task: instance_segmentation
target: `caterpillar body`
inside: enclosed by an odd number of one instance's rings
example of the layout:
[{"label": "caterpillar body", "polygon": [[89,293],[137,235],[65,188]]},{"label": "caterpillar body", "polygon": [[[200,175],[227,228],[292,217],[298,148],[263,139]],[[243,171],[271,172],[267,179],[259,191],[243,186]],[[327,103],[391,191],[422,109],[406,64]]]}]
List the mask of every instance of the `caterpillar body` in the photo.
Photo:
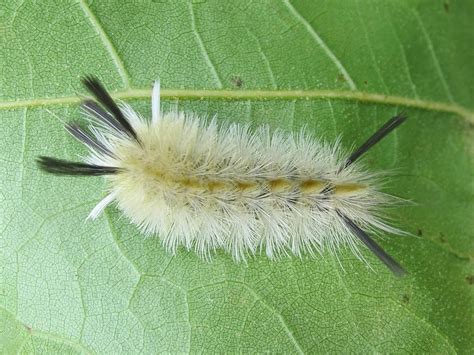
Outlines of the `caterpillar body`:
[{"label": "caterpillar body", "polygon": [[271,259],[288,254],[301,255],[305,253],[313,254],[327,249],[333,252],[346,245],[361,259],[358,247],[362,241],[396,276],[404,275],[404,269],[381,248],[364,230],[401,234],[402,232],[386,223],[381,213],[384,207],[392,205],[396,199],[380,191],[378,175],[366,171],[357,161],[359,157],[407,118],[401,114],[393,117],[352,154],[346,157],[337,140],[333,145],[314,139],[302,130],[298,133],[288,134],[278,130],[272,132],[265,126],[254,129],[234,123],[218,123],[215,119],[205,120],[192,113],[174,111],[162,112],[160,106],[160,85],[156,81],[152,94],[152,119],[145,120],[127,104],[115,102],[96,78],[87,76],[82,82],[96,99],[83,101],[82,108],[90,123],[87,129],[76,123],[66,124],[67,131],[88,147],[90,154],[82,163],[41,156],[38,160],[39,167],[47,172],[60,175],[104,176],[107,182],[108,195],[90,212],[89,218],[97,218],[107,205],[115,202],[120,210],[146,234],[158,234],[167,249],[173,253],[180,245],[193,250],[206,259],[217,249],[223,248],[237,261],[262,251]]}]

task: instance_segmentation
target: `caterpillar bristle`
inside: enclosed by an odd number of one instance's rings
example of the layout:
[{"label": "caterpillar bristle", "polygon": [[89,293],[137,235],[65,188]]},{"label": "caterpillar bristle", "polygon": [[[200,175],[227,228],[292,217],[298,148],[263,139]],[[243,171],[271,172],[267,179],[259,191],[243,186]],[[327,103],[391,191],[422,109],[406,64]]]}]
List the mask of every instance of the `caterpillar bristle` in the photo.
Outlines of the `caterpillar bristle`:
[{"label": "caterpillar bristle", "polygon": [[94,150],[101,154],[107,155],[109,156],[113,156],[113,153],[104,145],[95,139],[91,137],[91,135],[82,128],[76,123],[70,123],[65,126],[66,130],[79,141],[87,146],[94,151]]},{"label": "caterpillar bristle", "polygon": [[126,132],[122,125],[109,113],[101,108],[97,103],[91,100],[86,100],[82,102],[81,107],[86,114],[88,114],[95,119],[96,122],[107,127],[112,129],[114,131],[119,134],[126,134]]},{"label": "caterpillar bristle", "polygon": [[86,76],[82,81],[84,85],[94,96],[98,102],[104,106],[108,110],[109,110],[121,129],[122,130],[138,141],[137,135],[134,129],[124,116],[122,112],[115,102],[109,94],[98,80],[98,79],[92,76]]},{"label": "caterpillar bristle", "polygon": [[406,273],[402,266],[383,250],[373,239],[369,237],[365,231],[358,227],[356,223],[346,216],[339,211],[337,211],[338,215],[343,219],[344,223],[348,226],[352,233],[360,239],[374,255],[378,257],[380,261],[384,263],[388,267],[392,273],[398,277],[403,277]]},{"label": "caterpillar bristle", "polygon": [[408,118],[404,113],[400,113],[389,120],[370,137],[360,147],[354,151],[346,161],[343,168],[346,168],[362,156],[366,152],[392,131],[404,122]]},{"label": "caterpillar bristle", "polygon": [[46,172],[57,175],[85,176],[96,176],[116,174],[118,171],[118,169],[114,167],[109,167],[75,162],[53,158],[52,157],[40,156],[36,161],[40,169]]}]

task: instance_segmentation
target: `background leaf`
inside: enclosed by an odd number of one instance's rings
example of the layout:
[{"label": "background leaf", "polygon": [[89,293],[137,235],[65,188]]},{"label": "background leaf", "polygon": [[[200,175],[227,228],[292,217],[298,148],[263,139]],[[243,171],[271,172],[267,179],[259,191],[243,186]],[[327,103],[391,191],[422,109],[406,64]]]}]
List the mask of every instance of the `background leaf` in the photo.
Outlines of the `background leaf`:
[{"label": "background leaf", "polygon": [[[85,353],[222,352],[405,352],[473,353],[473,341],[473,152],[474,2],[464,1],[243,1],[189,1],[122,2],[81,0],[57,2],[10,1],[0,4],[0,268],[0,353],[60,352]],[[86,74],[98,75],[112,91],[146,116],[150,114],[149,96],[152,81],[159,77],[164,89],[165,105],[239,122],[265,123],[291,131],[307,124],[309,131],[331,140],[341,133],[346,148],[361,142],[389,117],[403,110],[411,119],[366,156],[369,169],[398,169],[387,191],[414,200],[419,205],[399,209],[393,213],[402,228],[420,237],[387,237],[380,243],[410,271],[408,278],[396,279],[367,252],[363,252],[375,272],[343,250],[337,258],[290,258],[272,263],[262,256],[249,261],[247,265],[233,263],[228,256],[220,252],[210,264],[183,250],[173,257],[164,252],[157,238],[144,238],[111,207],[97,222],[83,222],[89,211],[104,194],[101,178],[59,178],[39,173],[33,161],[40,154],[72,159],[86,150],[68,136],[52,113],[67,121],[79,117],[80,77]]]}]

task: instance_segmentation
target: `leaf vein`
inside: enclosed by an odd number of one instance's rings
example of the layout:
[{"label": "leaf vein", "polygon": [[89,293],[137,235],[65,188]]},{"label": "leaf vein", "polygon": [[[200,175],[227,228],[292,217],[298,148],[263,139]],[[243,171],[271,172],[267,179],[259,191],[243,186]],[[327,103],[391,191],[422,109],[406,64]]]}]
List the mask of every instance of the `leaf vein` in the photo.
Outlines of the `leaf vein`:
[{"label": "leaf vein", "polygon": [[[352,294],[348,288],[346,284],[342,278],[340,272],[340,265],[336,265],[336,259],[332,258],[333,263],[339,283],[342,287],[346,296],[343,299],[346,306],[345,309],[349,315],[352,321],[353,328],[359,337],[361,337],[372,350],[371,353],[376,353],[376,349],[375,349],[373,344],[364,336],[362,334],[359,329],[357,322],[357,318],[350,306],[351,306],[350,298],[352,298]],[[366,261],[362,258],[364,262]]]},{"label": "leaf vein", "polygon": [[191,26],[192,30],[196,37],[198,44],[206,63],[207,63],[211,71],[211,73],[217,83],[219,88],[222,88],[223,86],[222,82],[218,74],[215,66],[211,60],[208,53],[201,36],[198,31],[196,25],[194,10],[192,3],[193,2],[189,2],[189,8],[191,20]]},{"label": "leaf vein", "polygon": [[[426,326],[434,331],[434,333],[438,335],[446,344],[452,351],[454,355],[455,354],[458,353],[454,345],[450,343],[449,338],[437,327],[432,323],[427,321],[427,320],[418,315],[418,314],[408,307],[402,307],[407,313],[411,314],[414,318],[418,319],[421,323],[425,324]],[[399,306],[399,304],[394,300],[390,298],[388,298],[389,301],[393,303],[397,306]]]},{"label": "leaf vein", "polygon": [[446,92],[449,101],[454,102],[454,100],[444,75],[441,69],[440,64],[435,51],[434,50],[433,44],[429,35],[416,9],[413,9],[413,12],[418,23],[422,31],[424,37],[427,43],[428,48],[431,55],[437,72],[440,78],[442,84]]},{"label": "leaf vein", "polygon": [[130,82],[129,75],[126,69],[123,61],[119,55],[111,40],[101,25],[99,21],[84,0],[79,0],[80,7],[91,24],[93,29],[99,37],[104,46],[104,47],[109,54],[123,82],[125,88],[128,89],[130,86]]},{"label": "leaf vein", "polygon": [[[88,354],[94,354],[91,350],[87,348],[85,344],[81,343],[76,340],[68,338],[62,335],[56,333],[48,332],[37,330],[33,328],[30,328],[29,332],[31,336],[36,336],[42,338],[49,339],[58,342],[62,343],[74,349],[79,353]],[[18,322],[26,327],[26,325],[18,319],[17,315],[13,313],[6,308],[0,305],[0,310],[1,310],[8,314]],[[21,350],[23,346],[28,340],[28,337],[20,348]]]},{"label": "leaf vein", "polygon": [[271,81],[272,85],[274,89],[277,89],[277,84],[269,61],[262,48],[260,41],[256,35],[254,34],[249,30],[247,30],[250,36],[254,39],[256,43],[263,62],[264,63]]},{"label": "leaf vein", "polygon": [[311,25],[291,4],[288,0],[284,0],[283,2],[289,10],[306,29],[315,41],[324,51],[328,57],[332,60],[335,65],[339,70],[344,77],[349,86],[351,90],[356,90],[357,88],[353,80],[341,62],[326,44]]},{"label": "leaf vein", "polygon": [[[127,261],[137,274],[139,278],[142,274],[137,264],[127,256],[125,252],[122,248],[121,245],[118,240],[117,231],[116,231],[110,218],[110,214],[106,211],[104,211],[105,218],[107,223],[107,225],[113,238],[114,243],[116,246],[118,250],[125,260]],[[139,280],[136,282],[137,284]]]},{"label": "leaf vein", "polygon": [[416,84],[414,82],[411,74],[409,64],[408,66],[407,54],[402,42],[399,34],[393,23],[392,19],[389,15],[389,24],[393,31],[396,39],[399,45],[402,60],[404,65],[403,66],[405,70],[409,80],[413,93],[414,97],[419,100],[419,96],[416,88]]},{"label": "leaf vein", "polygon": [[380,67],[377,61],[372,47],[370,41],[368,34],[367,27],[364,20],[363,21],[362,16],[360,12],[360,5],[358,0],[356,3],[357,9],[357,13],[359,21],[363,30],[365,40],[367,44],[367,48],[369,49],[371,60],[372,58],[373,66],[386,92],[390,92],[386,84],[382,74],[380,70]]},{"label": "leaf vein", "polygon": [[305,354],[298,342],[293,333],[289,328],[284,318],[275,308],[271,306],[266,302],[262,296],[261,296],[253,289],[251,287],[240,281],[235,281],[227,280],[226,282],[238,284],[242,285],[245,288],[257,299],[261,302],[264,307],[266,308],[276,316],[283,327],[284,330],[288,337],[291,341],[299,354]]},{"label": "leaf vein", "polygon": [[[375,103],[379,104],[421,109],[431,111],[445,112],[455,114],[461,117],[470,123],[474,123],[474,112],[458,104],[418,99],[413,99],[405,97],[358,91],[309,90],[211,90],[165,89],[161,91],[161,97],[165,99],[196,100],[208,99],[225,100],[261,100],[326,99],[344,100],[365,103]],[[35,107],[51,105],[68,105],[80,103],[81,98],[74,96],[54,98],[42,98],[0,102],[0,109],[11,110],[26,107]],[[130,89],[117,92],[112,95],[115,98],[124,100],[139,99],[149,99],[150,95],[150,89]]]}]

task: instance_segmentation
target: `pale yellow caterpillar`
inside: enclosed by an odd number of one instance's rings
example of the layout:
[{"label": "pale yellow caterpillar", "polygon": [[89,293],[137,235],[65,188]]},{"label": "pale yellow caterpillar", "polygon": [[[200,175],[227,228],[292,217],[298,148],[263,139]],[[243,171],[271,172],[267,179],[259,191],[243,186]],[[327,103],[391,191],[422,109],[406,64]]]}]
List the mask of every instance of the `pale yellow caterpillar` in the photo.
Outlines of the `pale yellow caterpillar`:
[{"label": "pale yellow caterpillar", "polygon": [[69,175],[105,176],[108,188],[107,195],[91,212],[89,217],[94,219],[113,201],[123,213],[146,234],[158,234],[167,250],[174,253],[179,246],[194,250],[205,259],[217,249],[225,249],[236,261],[263,251],[270,259],[290,253],[297,256],[328,250],[334,252],[346,245],[359,257],[358,245],[362,242],[398,276],[405,274],[403,268],[363,231],[402,234],[399,230],[389,225],[383,220],[381,211],[394,203],[397,199],[380,191],[377,175],[366,171],[356,162],[360,156],[406,119],[402,114],[393,117],[349,157],[344,155],[338,142],[331,144],[316,140],[303,131],[295,134],[288,134],[278,130],[272,132],[265,126],[254,129],[234,123],[218,123],[215,119],[206,120],[193,113],[160,111],[160,83],[155,83],[152,95],[152,119],[147,121],[126,104],[117,105],[96,78],[88,77],[82,81],[97,101],[85,100],[81,106],[90,122],[87,130],[76,123],[66,124],[66,130],[90,149],[85,164],[41,156],[37,161],[41,169],[54,174]]}]

